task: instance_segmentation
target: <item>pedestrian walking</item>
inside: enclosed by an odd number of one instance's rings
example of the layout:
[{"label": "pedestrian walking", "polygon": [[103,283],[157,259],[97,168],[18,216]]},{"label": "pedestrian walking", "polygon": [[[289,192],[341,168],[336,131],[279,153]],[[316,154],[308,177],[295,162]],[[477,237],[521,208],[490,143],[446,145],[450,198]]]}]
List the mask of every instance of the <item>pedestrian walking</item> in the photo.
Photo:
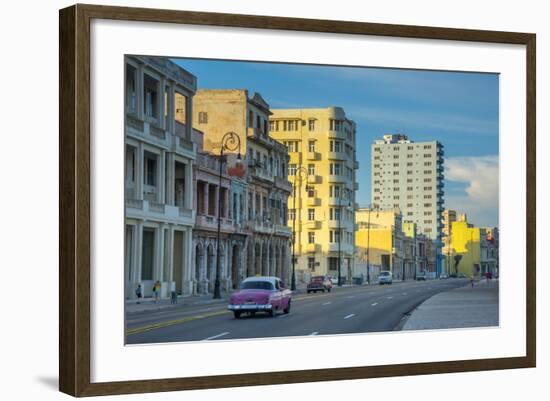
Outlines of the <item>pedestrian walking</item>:
[{"label": "pedestrian walking", "polygon": [[474,286],[474,279],[473,275],[470,279],[472,289]]},{"label": "pedestrian walking", "polygon": [[137,304],[140,304],[141,299],[143,295],[142,290],[141,284],[138,284],[137,288],[135,289],[135,293],[137,297]]},{"label": "pedestrian walking", "polygon": [[153,292],[155,304],[159,299],[161,286],[161,285],[160,281],[157,280],[153,286]]},{"label": "pedestrian walking", "polygon": [[172,282],[171,287],[171,304],[177,304],[177,295],[176,291],[175,284],[176,283]]}]

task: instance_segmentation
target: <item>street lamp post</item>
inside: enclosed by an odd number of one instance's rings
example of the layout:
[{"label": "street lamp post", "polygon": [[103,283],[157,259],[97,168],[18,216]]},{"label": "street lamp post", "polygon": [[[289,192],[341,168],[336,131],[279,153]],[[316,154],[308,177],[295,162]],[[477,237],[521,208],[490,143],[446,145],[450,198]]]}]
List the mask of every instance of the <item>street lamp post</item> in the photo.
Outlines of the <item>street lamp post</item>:
[{"label": "street lamp post", "polygon": [[[221,194],[224,153],[225,150],[233,152],[238,150],[237,159],[237,163],[241,162],[240,143],[240,138],[235,132],[227,132],[222,138],[220,147],[219,164],[219,182],[218,193]],[[221,224],[221,212],[222,198],[218,195],[217,245],[216,258],[216,273],[213,299],[221,299],[220,278],[221,271],[220,260]]]},{"label": "street lamp post", "polygon": [[296,220],[296,188],[297,180],[301,181],[300,182],[299,191],[301,198],[301,184],[303,176],[308,177],[308,171],[302,166],[297,167],[294,175],[293,190],[293,209],[294,213],[293,218],[292,248],[292,267],[291,288],[292,292],[296,290],[295,258],[296,260],[295,254],[296,232],[295,228]]},{"label": "street lamp post", "polygon": [[[338,287],[342,286],[341,271],[341,250],[342,230],[341,226],[342,216],[342,198],[340,195],[339,200],[339,206],[338,227]],[[348,194],[348,206],[351,206],[351,203],[349,193]]]}]

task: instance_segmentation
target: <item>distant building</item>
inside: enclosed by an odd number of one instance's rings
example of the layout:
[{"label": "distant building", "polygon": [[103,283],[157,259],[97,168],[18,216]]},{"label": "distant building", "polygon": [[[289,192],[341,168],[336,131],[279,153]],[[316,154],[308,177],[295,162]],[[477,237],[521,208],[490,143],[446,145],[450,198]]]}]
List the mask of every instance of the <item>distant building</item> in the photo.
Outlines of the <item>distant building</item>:
[{"label": "distant building", "polygon": [[[355,192],[358,188],[356,173],[358,166],[356,159],[356,125],[339,106],[327,108],[285,109],[273,109],[269,122],[271,135],[287,147],[290,158],[288,169],[288,178],[295,184],[296,196],[289,197],[289,227],[296,230],[296,241],[295,245],[297,280],[305,282],[313,275],[322,275],[327,274],[337,278],[339,262],[341,278],[349,282],[354,272],[355,228]],[[296,174],[297,170],[306,170],[301,182]]]},{"label": "distant building", "polygon": [[358,263],[368,263],[369,268],[368,275],[371,281],[375,280],[380,270],[388,270],[392,272],[395,279],[402,279],[406,274],[404,262],[404,234],[402,228],[402,215],[398,208],[394,209],[384,210],[364,208],[359,208],[356,212],[357,230],[355,233],[356,251]]},{"label": "distant building", "polygon": [[443,232],[442,218],[443,208],[443,145],[437,141],[425,142],[413,142],[404,135],[393,135],[384,135],[383,140],[376,140],[372,147],[372,203],[382,209],[400,207],[404,220],[416,222],[419,230],[433,240],[441,240]]},{"label": "distant building", "polygon": [[167,59],[141,56],[126,56],[125,62],[125,269],[126,298],[135,298],[135,288],[140,284],[146,297],[152,295],[152,285],[158,280],[161,284],[161,297],[167,297],[173,289],[177,294],[188,295],[192,293],[192,230],[195,220],[193,205],[192,171],[196,154],[192,139],[192,98],[196,89],[196,77]]},{"label": "distant building", "polygon": [[400,208],[404,220],[416,223],[418,231],[442,246],[443,232],[442,218],[444,201],[443,155],[443,146],[439,141],[421,142],[412,142],[406,135],[389,134],[371,145],[371,169],[372,205],[381,209]]}]

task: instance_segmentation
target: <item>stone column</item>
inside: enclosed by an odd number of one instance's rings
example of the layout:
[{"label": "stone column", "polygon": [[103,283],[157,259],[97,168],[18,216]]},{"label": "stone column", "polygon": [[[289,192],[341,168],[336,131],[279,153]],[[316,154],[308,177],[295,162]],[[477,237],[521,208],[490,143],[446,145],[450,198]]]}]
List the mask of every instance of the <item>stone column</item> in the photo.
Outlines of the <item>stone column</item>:
[{"label": "stone column", "polygon": [[158,185],[159,193],[157,196],[159,203],[165,203],[165,190],[166,176],[165,178],[166,172],[166,150],[161,150],[159,161],[158,177],[159,177]]},{"label": "stone column", "polygon": [[160,128],[165,129],[166,129],[166,120],[165,116],[166,108],[165,108],[167,105],[168,111],[170,108],[170,101],[166,106],[165,103],[165,96],[166,78],[162,77],[161,77],[159,83],[159,124],[158,124]]},{"label": "stone column", "polygon": [[196,186],[196,181],[194,184],[193,180],[192,167],[192,163],[190,159],[185,165],[185,178],[186,176],[185,183],[185,199],[184,206],[189,209],[193,209],[193,197]]},{"label": "stone column", "polygon": [[167,152],[166,155],[167,170],[166,185],[167,185],[166,192],[166,196],[165,203],[171,205],[175,205],[174,181],[175,177],[175,170],[174,172],[175,167],[174,154],[171,152]]},{"label": "stone column", "polygon": [[143,221],[138,221],[135,227],[135,234],[134,259],[135,267],[133,277],[135,283],[140,283],[142,274],[142,250],[143,242],[142,244],[143,238]]},{"label": "stone column", "polygon": [[208,215],[209,213],[209,183],[205,181],[204,184],[204,215]]},{"label": "stone column", "polygon": [[136,75],[136,108],[138,120],[139,119],[143,120],[144,114],[144,105],[143,101],[144,97],[144,84],[143,69],[143,65],[139,64],[137,68]]},{"label": "stone column", "polygon": [[135,183],[136,193],[135,195],[137,200],[143,200],[143,195],[144,173],[144,157],[143,146],[142,142],[138,142],[138,145],[136,151],[136,172]]},{"label": "stone column", "polygon": [[174,248],[174,228],[171,224],[168,229],[168,238],[167,236],[168,250],[167,256],[168,258],[167,263],[167,267],[166,271],[165,280],[172,282],[174,281],[174,265],[173,267],[174,256],[173,252]]},{"label": "stone column", "polygon": [[169,84],[168,95],[168,120],[165,129],[172,135],[176,134],[175,133],[175,117],[174,113],[175,105],[174,106],[175,100],[175,92],[174,85],[171,81]]}]

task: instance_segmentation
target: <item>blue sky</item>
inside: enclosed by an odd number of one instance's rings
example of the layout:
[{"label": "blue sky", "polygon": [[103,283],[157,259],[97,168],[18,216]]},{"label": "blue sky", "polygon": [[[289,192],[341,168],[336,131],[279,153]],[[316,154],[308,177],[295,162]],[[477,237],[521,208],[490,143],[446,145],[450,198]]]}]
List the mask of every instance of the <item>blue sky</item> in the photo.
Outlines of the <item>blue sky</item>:
[{"label": "blue sky", "polygon": [[181,66],[197,76],[199,88],[241,88],[259,92],[272,108],[295,108],[340,106],[357,125],[357,157],[360,164],[357,200],[361,206],[370,203],[370,144],[385,133],[403,133],[413,141],[438,140],[445,146],[446,177],[445,182],[445,206],[467,214],[470,221],[479,226],[498,226],[498,146],[499,79],[497,74],[430,71],[266,63],[186,59],[173,59]]}]

